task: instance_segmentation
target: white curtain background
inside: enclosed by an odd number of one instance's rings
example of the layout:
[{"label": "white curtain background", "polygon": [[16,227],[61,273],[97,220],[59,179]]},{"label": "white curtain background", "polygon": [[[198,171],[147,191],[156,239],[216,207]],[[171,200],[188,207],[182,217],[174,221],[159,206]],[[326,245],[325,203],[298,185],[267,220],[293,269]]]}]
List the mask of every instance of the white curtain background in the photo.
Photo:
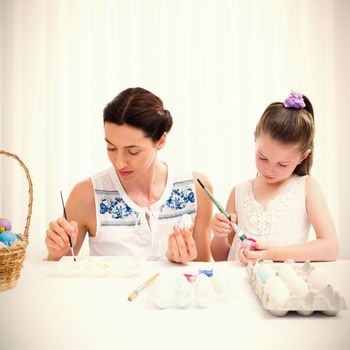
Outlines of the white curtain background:
[{"label": "white curtain background", "polygon": [[[107,102],[125,88],[139,86],[146,88],[160,96],[175,120],[165,151],[160,152],[160,158],[175,164],[184,164],[209,176],[213,184],[217,198],[225,205],[231,189],[236,183],[255,176],[253,130],[262,112],[270,102],[282,101],[291,89],[302,92],[310,98],[314,106],[316,123],[315,158],[312,173],[320,183],[335,221],[341,244],[341,258],[350,258],[349,172],[350,168],[349,116],[350,94],[350,2],[346,0],[235,0],[162,0],[46,0],[0,0],[0,37],[1,117],[0,148],[18,154],[28,167],[34,184],[34,202],[27,257],[42,258],[45,254],[44,237],[48,222],[62,214],[59,191],[63,191],[66,198],[75,183],[109,166],[104,143],[102,111]],[[24,174],[14,160],[1,158],[0,216],[11,218],[15,232],[23,232],[27,203],[27,186]]]}]

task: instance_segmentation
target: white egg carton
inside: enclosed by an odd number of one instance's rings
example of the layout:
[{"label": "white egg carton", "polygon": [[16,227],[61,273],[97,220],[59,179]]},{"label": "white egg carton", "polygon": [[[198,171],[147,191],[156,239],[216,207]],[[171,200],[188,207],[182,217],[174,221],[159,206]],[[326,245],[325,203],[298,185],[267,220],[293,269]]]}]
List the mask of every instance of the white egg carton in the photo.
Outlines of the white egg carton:
[{"label": "white egg carton", "polygon": [[[283,263],[274,263],[271,261],[259,261],[254,264],[250,262],[246,268],[250,283],[265,309],[275,316],[284,316],[290,311],[296,312],[301,315],[308,316],[315,312],[320,312],[328,316],[335,316],[339,311],[348,309],[344,298],[334,289],[332,285],[325,283],[325,279],[320,279],[316,269],[308,261],[302,264],[297,264],[290,260]],[[257,275],[259,267],[255,264],[270,264],[278,279],[281,272],[288,270],[285,265],[288,264],[303,281],[297,290],[287,279],[282,280],[285,287],[281,288],[279,303],[271,296],[272,294],[267,285],[268,280],[264,281]],[[300,292],[304,286],[307,286],[307,290]]]}]

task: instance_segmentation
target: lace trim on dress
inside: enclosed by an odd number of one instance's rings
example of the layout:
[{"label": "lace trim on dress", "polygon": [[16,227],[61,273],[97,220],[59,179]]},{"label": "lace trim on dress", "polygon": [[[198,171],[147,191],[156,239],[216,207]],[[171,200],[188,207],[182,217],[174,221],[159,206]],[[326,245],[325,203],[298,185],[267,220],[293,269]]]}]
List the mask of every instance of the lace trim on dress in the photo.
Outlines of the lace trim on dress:
[{"label": "lace trim on dress", "polygon": [[277,196],[269,201],[266,210],[264,210],[254,197],[252,186],[252,181],[248,184],[245,198],[243,198],[242,203],[246,215],[247,229],[253,234],[260,237],[260,242],[268,243],[275,240],[274,224],[279,217],[284,213],[290,202],[293,198],[295,194],[290,190],[298,177],[296,175]]}]

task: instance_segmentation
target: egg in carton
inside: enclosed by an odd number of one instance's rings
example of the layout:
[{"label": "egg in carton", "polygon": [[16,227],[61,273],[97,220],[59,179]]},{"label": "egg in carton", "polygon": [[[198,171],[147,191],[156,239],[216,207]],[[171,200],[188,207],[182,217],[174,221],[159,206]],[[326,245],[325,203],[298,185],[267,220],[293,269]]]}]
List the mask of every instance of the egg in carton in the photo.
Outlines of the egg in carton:
[{"label": "egg in carton", "polygon": [[347,306],[344,297],[341,297],[327,281],[320,271],[313,266],[308,261],[300,265],[295,264],[291,259],[281,264],[276,264],[271,261],[262,260],[255,263],[249,263],[246,267],[250,282],[255,292],[258,296],[264,308],[272,314],[276,316],[284,316],[290,311],[294,311],[301,315],[307,316],[317,311],[329,316],[335,316],[341,310],[346,310]]}]

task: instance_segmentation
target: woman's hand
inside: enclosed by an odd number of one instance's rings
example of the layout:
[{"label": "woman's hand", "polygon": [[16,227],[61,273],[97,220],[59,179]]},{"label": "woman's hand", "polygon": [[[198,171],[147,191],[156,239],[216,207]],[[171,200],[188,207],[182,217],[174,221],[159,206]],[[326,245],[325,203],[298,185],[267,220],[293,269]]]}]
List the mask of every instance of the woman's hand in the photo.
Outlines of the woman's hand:
[{"label": "woman's hand", "polygon": [[179,263],[186,264],[190,261],[192,261],[197,258],[197,250],[195,242],[192,235],[193,231],[193,226],[189,229],[185,228],[181,231],[177,224],[173,228],[174,232],[169,235],[168,240],[168,248],[166,254],[169,261]]},{"label": "woman's hand", "polygon": [[[216,213],[212,219],[211,226],[215,237],[220,238],[227,238],[228,234],[232,233],[233,230],[231,226],[229,221],[224,214],[220,213]],[[236,223],[238,217],[234,214],[230,214],[231,220],[231,222]]]},{"label": "woman's hand", "polygon": [[71,237],[73,248],[77,240],[78,231],[78,227],[77,222],[73,221],[69,222],[64,218],[62,217],[55,220],[57,221],[50,222],[49,227],[46,232],[46,236],[45,243],[49,252],[48,260],[58,260],[63,256],[67,254],[70,249],[69,235]]}]

